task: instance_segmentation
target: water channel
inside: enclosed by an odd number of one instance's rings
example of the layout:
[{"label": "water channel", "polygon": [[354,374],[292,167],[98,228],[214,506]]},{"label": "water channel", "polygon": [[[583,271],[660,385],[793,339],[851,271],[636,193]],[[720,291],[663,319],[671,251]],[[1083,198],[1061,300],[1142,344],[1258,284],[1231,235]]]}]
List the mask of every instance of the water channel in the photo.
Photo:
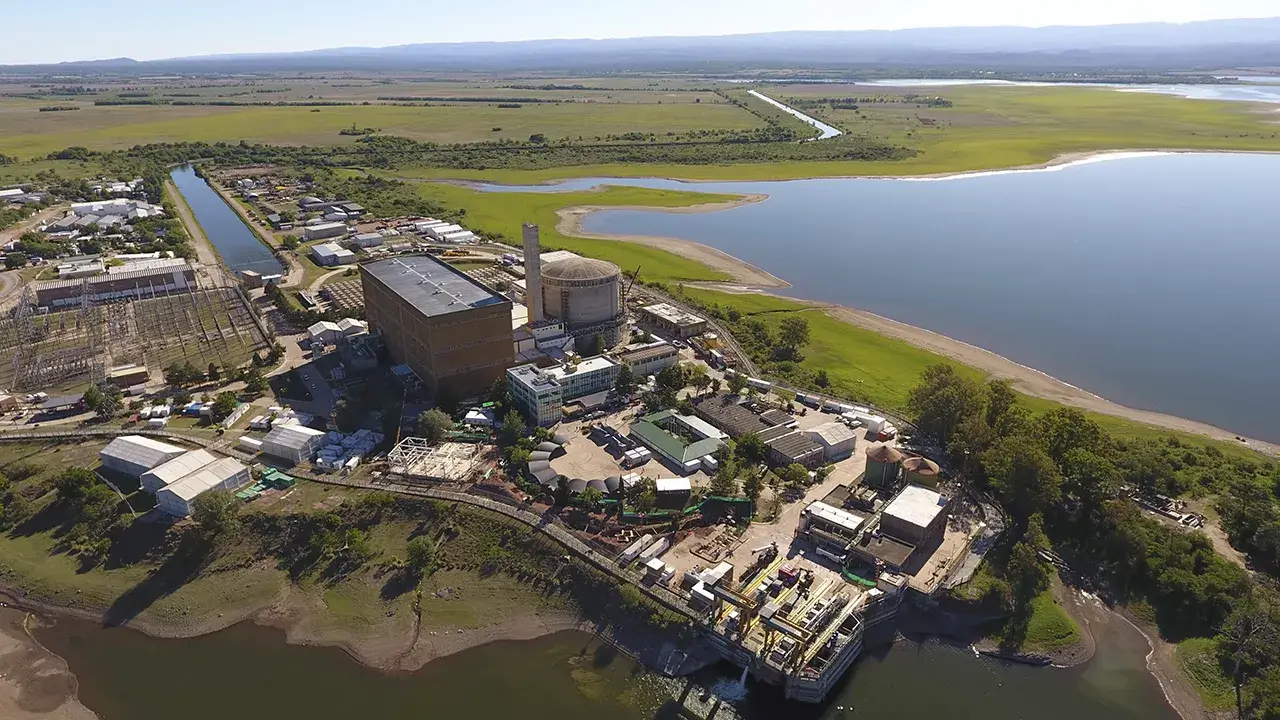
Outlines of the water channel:
[{"label": "water channel", "polygon": [[1123,404],[1199,420],[1267,441],[1280,441],[1280,383],[1274,382],[1274,358],[1280,357],[1280,328],[1273,319],[1280,302],[1280,226],[1276,225],[1274,188],[1280,187],[1280,154],[1153,154],[1025,172],[991,172],[941,179],[845,178],[774,182],[688,183],[655,179],[578,179],[551,186],[488,186],[489,190],[546,192],[587,188],[603,183],[715,192],[768,194],[766,201],[719,212],[696,214],[629,210],[601,211],[585,218],[589,232],[678,237],[716,247],[793,283],[789,295],[864,309],[982,347]]},{"label": "water channel", "polygon": [[241,218],[203,178],[199,177],[191,166],[184,166],[171,171],[171,177],[206,235],[226,266],[234,273],[243,270],[252,270],[265,274],[284,273],[284,267]]},{"label": "water channel", "polygon": [[749,90],[749,94],[817,128],[820,133],[815,139],[820,140],[826,139],[843,134],[841,131],[772,98],[762,94],[755,90]]},{"label": "water channel", "polygon": [[[676,717],[671,706],[678,682],[647,673],[618,652],[579,632],[561,633],[531,641],[493,643],[433,662],[414,673],[388,675],[360,666],[338,649],[289,646],[280,631],[242,624],[214,634],[187,640],[164,640],[69,618],[34,631],[41,644],[66,659],[78,677],[80,700],[105,720],[163,720],[179,708],[187,720],[238,718],[245,720],[303,717],[313,720],[354,718],[502,718],[519,717],[593,720],[605,715],[621,720]],[[775,690],[752,683],[741,689],[735,667],[714,668],[697,677],[698,682],[724,697],[737,698],[732,707],[746,720],[840,720],[844,718],[946,718],[982,720],[1077,720],[1168,720],[1174,717],[1144,663],[1145,641],[1131,628],[1118,628],[1088,665],[1070,670],[1035,668],[976,657],[969,650],[932,642],[904,642],[863,655],[835,695],[823,707],[785,703]]]}]

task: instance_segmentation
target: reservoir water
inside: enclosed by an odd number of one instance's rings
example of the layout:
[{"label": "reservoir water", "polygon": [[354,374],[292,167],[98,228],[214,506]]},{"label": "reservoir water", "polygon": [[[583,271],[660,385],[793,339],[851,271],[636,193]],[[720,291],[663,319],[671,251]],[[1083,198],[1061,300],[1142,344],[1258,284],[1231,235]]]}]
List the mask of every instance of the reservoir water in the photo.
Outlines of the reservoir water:
[{"label": "reservoir water", "polygon": [[[648,674],[623,655],[581,633],[561,633],[531,641],[493,643],[433,662],[412,674],[386,675],[358,665],[338,649],[287,646],[281,632],[243,624],[215,634],[187,640],[164,640],[77,620],[61,619],[35,632],[41,643],[65,659],[78,677],[80,700],[104,720],[169,720],[177,707],[186,720],[304,718],[319,720],[358,718],[551,718],[570,720],[676,718],[671,699],[675,681]],[[901,643],[864,656],[825,706],[786,704],[774,690],[750,683],[743,696],[735,668],[712,669],[697,679],[708,687],[740,698],[734,707],[745,720],[921,719],[943,717],[959,720],[1078,720],[1171,720],[1176,718],[1144,664],[1145,642],[1132,628],[1119,628],[1115,638],[1102,638],[1098,656],[1083,668],[1056,671],[975,658],[969,650],[936,643]]]},{"label": "reservoir water", "polygon": [[171,177],[202,228],[224,263],[233,273],[243,270],[253,270],[266,275],[284,272],[283,266],[240,217],[205,180],[197,175],[191,166],[184,166],[171,171]]},{"label": "reservoir water", "polygon": [[1243,102],[1280,103],[1280,76],[1251,76],[1238,78],[1240,84],[1155,84],[1083,82],[1069,83],[974,79],[889,79],[864,82],[858,85],[890,87],[949,87],[974,85],[1039,87],[1057,87],[1066,86],[1111,88],[1121,92],[1139,92],[1174,95],[1190,99],[1217,100]]},{"label": "reservoir water", "polygon": [[1030,172],[990,172],[936,180],[883,178],[692,184],[663,180],[580,179],[553,186],[489,188],[497,190],[546,191],[579,189],[605,183],[732,193],[765,193],[768,200],[720,212],[688,214],[627,210],[603,211],[587,216],[584,227],[590,232],[682,237],[721,249],[793,283],[789,295],[863,309],[983,347],[1122,404],[1195,419],[1268,441],[1280,441],[1280,383],[1275,382],[1275,363],[1280,354],[1280,224],[1274,188],[1280,187],[1280,154],[1150,154]]}]

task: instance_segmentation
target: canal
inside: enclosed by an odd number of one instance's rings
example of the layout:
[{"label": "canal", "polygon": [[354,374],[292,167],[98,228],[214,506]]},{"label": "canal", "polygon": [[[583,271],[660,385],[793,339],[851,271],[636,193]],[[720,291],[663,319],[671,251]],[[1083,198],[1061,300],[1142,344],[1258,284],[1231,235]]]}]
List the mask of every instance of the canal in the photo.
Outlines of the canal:
[{"label": "canal", "polygon": [[284,273],[283,265],[273,256],[271,251],[245,223],[240,217],[204,179],[197,175],[190,165],[172,170],[171,177],[209,240],[221,258],[224,265],[234,273],[244,270],[253,270],[263,274]]},{"label": "canal", "polygon": [[[38,641],[67,660],[79,679],[80,700],[105,720],[167,720],[178,707],[186,720],[235,717],[242,720],[372,718],[553,718],[571,720],[674,718],[672,696],[679,692],[678,681],[651,675],[618,652],[583,633],[565,632],[530,641],[493,643],[438,660],[413,673],[388,675],[360,666],[339,650],[286,645],[282,632],[245,623],[211,635],[185,640],[165,640],[73,619],[59,619],[35,632]],[[775,690],[752,683],[742,689],[734,667],[714,668],[696,679],[722,697],[735,698],[733,709],[744,719],[822,720],[944,717],[961,720],[1078,720],[1169,720],[1175,717],[1145,665],[1146,642],[1132,627],[1114,627],[1099,639],[1099,656],[1075,670],[1035,668],[976,657],[968,650],[934,642],[902,642],[864,655],[828,703],[819,707],[784,702]]]}]

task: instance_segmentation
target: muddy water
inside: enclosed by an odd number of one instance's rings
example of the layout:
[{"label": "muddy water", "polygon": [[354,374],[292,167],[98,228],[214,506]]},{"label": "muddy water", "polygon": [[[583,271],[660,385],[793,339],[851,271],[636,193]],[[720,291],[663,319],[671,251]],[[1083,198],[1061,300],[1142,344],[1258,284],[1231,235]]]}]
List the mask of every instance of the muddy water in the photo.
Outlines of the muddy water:
[{"label": "muddy water", "polygon": [[[74,620],[61,620],[36,632],[42,643],[65,658],[79,677],[81,701],[106,720],[171,720],[176,708],[188,720],[236,717],[243,720],[370,718],[549,718],[583,720],[673,717],[673,681],[647,674],[622,655],[582,633],[566,632],[527,642],[488,644],[433,663],[414,673],[390,676],[362,667],[336,649],[288,646],[280,632],[245,624],[208,636],[187,640],[163,640]],[[801,706],[784,702],[775,690],[750,683],[742,689],[735,668],[714,668],[697,679],[725,696],[739,697],[733,712],[744,718],[915,718],[1077,720],[1166,720],[1174,717],[1153,678],[1145,670],[1146,641],[1131,627],[1116,624],[1101,638],[1098,657],[1083,668],[1064,670],[1035,668],[976,658],[969,650],[938,643],[899,643],[877,653],[867,653],[825,707]]]}]

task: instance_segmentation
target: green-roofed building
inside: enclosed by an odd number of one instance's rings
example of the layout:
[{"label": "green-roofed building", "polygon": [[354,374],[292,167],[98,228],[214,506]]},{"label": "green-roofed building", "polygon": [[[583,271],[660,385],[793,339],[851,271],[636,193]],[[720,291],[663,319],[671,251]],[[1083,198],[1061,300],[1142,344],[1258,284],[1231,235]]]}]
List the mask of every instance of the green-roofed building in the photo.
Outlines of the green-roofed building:
[{"label": "green-roofed building", "polygon": [[672,410],[665,410],[643,417],[630,426],[630,436],[660,456],[671,465],[686,472],[696,471],[702,464],[702,458],[711,455],[723,445],[727,436],[716,428],[698,417],[681,415]]}]

